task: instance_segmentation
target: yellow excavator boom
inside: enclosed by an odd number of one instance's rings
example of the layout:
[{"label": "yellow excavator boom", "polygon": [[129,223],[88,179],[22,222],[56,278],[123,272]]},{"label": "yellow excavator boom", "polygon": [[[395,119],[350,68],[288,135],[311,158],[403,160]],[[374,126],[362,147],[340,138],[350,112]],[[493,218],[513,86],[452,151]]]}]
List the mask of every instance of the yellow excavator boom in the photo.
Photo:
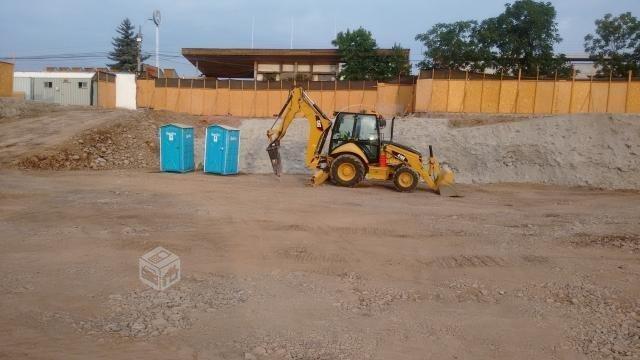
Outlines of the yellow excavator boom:
[{"label": "yellow excavator boom", "polygon": [[280,141],[285,135],[290,125],[297,117],[302,116],[308,120],[309,124],[309,133],[305,155],[305,164],[309,169],[316,170],[320,161],[322,148],[332,125],[331,121],[313,101],[309,98],[301,87],[295,87],[290,92],[287,100],[284,105],[271,129],[266,132],[270,143],[267,149],[275,173],[279,176],[281,172],[281,162],[279,154],[279,149]]}]

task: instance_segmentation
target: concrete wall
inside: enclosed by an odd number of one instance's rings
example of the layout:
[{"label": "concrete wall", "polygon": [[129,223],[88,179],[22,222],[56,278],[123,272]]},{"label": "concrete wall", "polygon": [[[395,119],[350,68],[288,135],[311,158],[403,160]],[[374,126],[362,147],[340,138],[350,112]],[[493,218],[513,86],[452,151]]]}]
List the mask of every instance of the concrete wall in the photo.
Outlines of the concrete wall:
[{"label": "concrete wall", "polygon": [[115,106],[118,108],[132,109],[133,110],[137,108],[136,103],[136,83],[135,74],[127,74],[117,73],[115,80]]},{"label": "concrete wall", "polygon": [[14,64],[0,61],[0,97],[11,97],[13,94],[13,82]]}]

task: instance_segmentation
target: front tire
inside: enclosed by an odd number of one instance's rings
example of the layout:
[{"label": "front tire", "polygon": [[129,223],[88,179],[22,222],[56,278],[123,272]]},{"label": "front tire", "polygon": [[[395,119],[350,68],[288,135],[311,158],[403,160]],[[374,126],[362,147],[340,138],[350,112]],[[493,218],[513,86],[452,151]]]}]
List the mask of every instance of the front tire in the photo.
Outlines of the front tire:
[{"label": "front tire", "polygon": [[419,179],[417,174],[414,170],[406,166],[402,166],[394,172],[393,179],[394,185],[396,190],[400,192],[411,192],[417,187]]},{"label": "front tire", "polygon": [[349,154],[344,154],[337,157],[331,164],[330,173],[332,182],[337,185],[347,187],[353,187],[360,183],[364,179],[365,173],[365,167],[361,160],[356,156]]}]

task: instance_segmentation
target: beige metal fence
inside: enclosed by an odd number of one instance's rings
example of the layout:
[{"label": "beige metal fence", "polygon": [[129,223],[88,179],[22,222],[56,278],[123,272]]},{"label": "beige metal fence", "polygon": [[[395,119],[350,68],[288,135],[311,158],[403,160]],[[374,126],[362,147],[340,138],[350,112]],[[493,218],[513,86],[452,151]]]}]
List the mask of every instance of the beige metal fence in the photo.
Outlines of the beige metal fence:
[{"label": "beige metal fence", "polygon": [[415,112],[507,113],[534,114],[597,113],[640,113],[640,79],[633,79],[631,72],[627,78],[614,78],[610,77],[600,78],[576,79],[575,75],[569,79],[515,78],[505,79],[498,76],[476,76],[470,79],[469,74],[463,73],[464,77],[439,79],[436,75],[429,79],[417,79],[416,89]]},{"label": "beige metal fence", "polygon": [[[435,78],[413,80],[409,79],[388,83],[362,81],[308,82],[299,82],[325,113],[331,114],[335,111],[376,111],[387,116],[417,112],[506,113],[533,114],[600,113],[640,113],[640,79],[634,79],[630,73],[626,79],[604,78],[576,79],[552,79],[472,75],[462,72],[457,77]],[[197,79],[174,79],[163,78],[154,80],[138,80],[137,106],[201,115],[228,115],[248,117],[270,117],[278,113],[293,83],[278,81],[263,82],[234,80]]]},{"label": "beige metal fence", "polygon": [[[192,79],[170,79],[163,78],[154,80],[138,80],[137,106],[202,115],[228,115],[250,117],[270,117],[278,113],[285,101],[292,83],[280,81],[260,82],[236,80]],[[306,88],[310,96],[325,113],[330,115],[335,111],[376,111],[385,115],[402,114],[412,112],[415,86],[410,82],[383,83],[363,81],[316,82],[310,81],[297,83]]]}]

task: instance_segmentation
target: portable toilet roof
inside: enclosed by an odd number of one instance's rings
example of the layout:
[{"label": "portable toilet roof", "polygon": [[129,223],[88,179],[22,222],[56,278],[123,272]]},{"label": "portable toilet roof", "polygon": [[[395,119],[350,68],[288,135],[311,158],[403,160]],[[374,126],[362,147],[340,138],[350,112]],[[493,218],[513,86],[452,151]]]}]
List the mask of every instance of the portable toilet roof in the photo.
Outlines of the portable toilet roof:
[{"label": "portable toilet roof", "polygon": [[178,123],[168,123],[160,126],[161,128],[163,127],[172,126],[187,129],[193,128],[194,127],[189,125]]},{"label": "portable toilet roof", "polygon": [[226,125],[218,124],[215,124],[207,126],[210,127],[219,127],[227,130],[234,131],[240,131],[238,130],[240,129],[236,128]]}]

